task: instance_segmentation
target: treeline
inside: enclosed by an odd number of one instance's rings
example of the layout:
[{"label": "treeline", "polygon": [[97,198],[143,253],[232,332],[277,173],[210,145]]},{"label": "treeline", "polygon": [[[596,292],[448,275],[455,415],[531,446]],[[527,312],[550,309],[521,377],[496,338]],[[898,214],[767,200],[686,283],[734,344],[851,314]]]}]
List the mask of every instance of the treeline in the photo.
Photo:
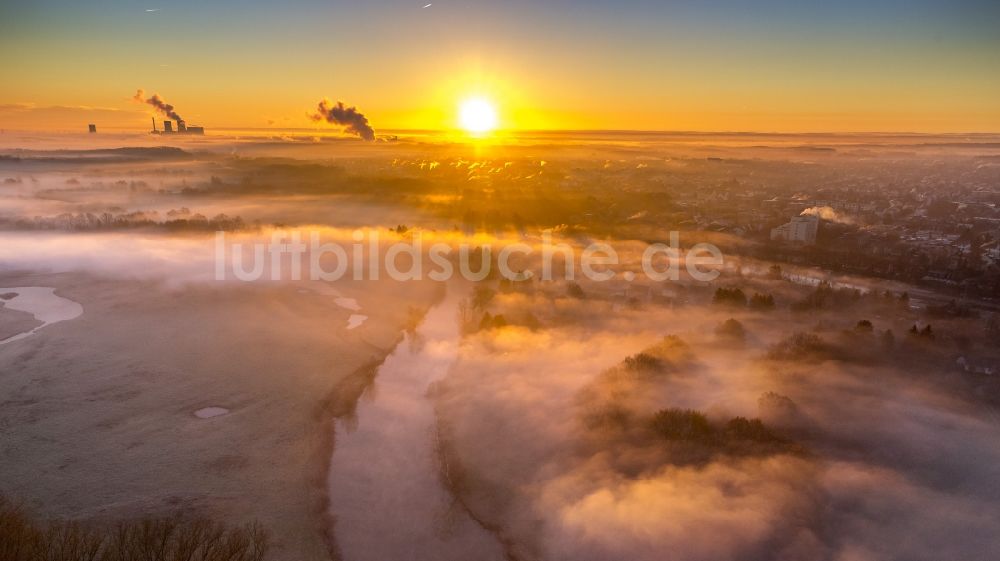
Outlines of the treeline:
[{"label": "treeline", "polygon": [[713,304],[718,305],[734,307],[747,307],[754,310],[765,311],[774,309],[775,305],[775,301],[772,295],[764,293],[755,293],[748,298],[742,289],[738,288],[718,288],[713,295]]},{"label": "treeline", "polygon": [[[759,419],[750,419],[740,416],[734,417],[721,424],[712,423],[704,413],[690,409],[668,408],[655,412],[650,421],[650,428],[658,438],[675,443],[682,443],[700,448],[700,455],[705,459],[716,454],[735,456],[748,455],[768,455],[784,453],[799,453],[803,451],[801,447],[770,429]],[[688,450],[689,457],[694,450]]]},{"label": "treeline", "polygon": [[968,252],[956,245],[952,247],[952,254],[945,256],[932,255],[929,250],[907,243],[884,240],[880,244],[880,255],[873,255],[860,246],[844,246],[843,241],[838,239],[836,248],[827,248],[815,246],[802,247],[761,244],[750,250],[747,255],[761,260],[776,261],[819,267],[835,272],[895,280],[920,285],[932,287],[936,290],[969,297],[992,297],[1000,288],[1000,267],[975,254],[983,252],[976,243],[970,243]]},{"label": "treeline", "polygon": [[[671,407],[662,408],[662,397],[670,394],[669,386],[699,370],[699,363],[689,345],[676,336],[668,336],[658,343],[636,354],[627,357],[619,364],[601,373],[594,382],[583,389],[578,397],[584,438],[580,451],[596,454],[610,454],[622,459],[615,463],[624,471],[632,473],[654,471],[664,465],[697,465],[723,458],[805,453],[804,448],[768,426],[760,419],[737,416],[726,419],[711,419],[701,411]],[[784,407],[794,409],[794,404]]]},{"label": "treeline", "polygon": [[0,218],[0,229],[9,230],[43,230],[92,231],[146,228],[163,228],[169,230],[227,231],[244,230],[247,226],[241,216],[231,217],[225,214],[219,214],[210,218],[196,213],[167,214],[166,218],[162,219],[158,212],[134,211],[118,213],[106,212],[97,214],[93,213],[66,213],[51,217],[13,218]]},{"label": "treeline", "polygon": [[[504,328],[508,326],[519,326],[534,330],[539,329],[542,325],[539,319],[529,311],[517,314],[509,320],[503,313],[490,314],[489,308],[498,292],[485,284],[478,284],[469,298],[460,304],[460,315],[462,319],[462,329],[465,334]],[[500,289],[506,291],[502,282]]]},{"label": "treeline", "polygon": [[[829,309],[840,310],[862,303],[905,309],[909,308],[909,293],[903,292],[898,294],[888,291],[872,291],[864,292],[857,288],[845,287],[836,287],[825,281],[819,283],[813,290],[800,300],[791,303],[789,307],[792,311],[801,312]],[[721,287],[716,289],[712,301],[715,305],[764,311],[775,309],[775,298],[769,293],[755,293],[750,297],[740,288]],[[968,308],[953,302],[948,305],[933,307],[934,315],[947,315],[963,317],[974,315]]]}]

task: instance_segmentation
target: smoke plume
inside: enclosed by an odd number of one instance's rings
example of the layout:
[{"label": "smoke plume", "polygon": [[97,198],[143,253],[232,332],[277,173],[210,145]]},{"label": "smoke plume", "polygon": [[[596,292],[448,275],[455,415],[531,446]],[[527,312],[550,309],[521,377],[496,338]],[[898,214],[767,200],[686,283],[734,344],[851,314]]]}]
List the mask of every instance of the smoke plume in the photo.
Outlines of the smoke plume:
[{"label": "smoke plume", "polygon": [[816,216],[826,221],[844,224],[853,224],[854,220],[850,217],[838,212],[829,206],[824,206],[822,207],[812,207],[805,210],[800,213],[801,216]]},{"label": "smoke plume", "polygon": [[164,101],[159,95],[154,93],[151,97],[147,98],[144,90],[140,88],[133,97],[133,100],[139,103],[144,103],[152,106],[164,115],[172,119],[180,121],[184,119],[174,110],[174,106]]},{"label": "smoke plume", "polygon": [[355,134],[364,140],[369,141],[375,141],[375,133],[367,118],[354,107],[346,107],[343,102],[338,101],[335,105],[331,100],[325,98],[319,102],[316,113],[309,115],[313,121],[323,121],[344,126],[346,131]]}]

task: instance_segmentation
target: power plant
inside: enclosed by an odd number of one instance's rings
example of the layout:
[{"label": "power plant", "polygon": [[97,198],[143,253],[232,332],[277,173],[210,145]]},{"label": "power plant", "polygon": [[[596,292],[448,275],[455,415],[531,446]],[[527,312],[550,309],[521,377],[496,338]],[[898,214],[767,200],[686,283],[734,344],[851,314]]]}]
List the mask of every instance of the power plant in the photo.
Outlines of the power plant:
[{"label": "power plant", "polygon": [[185,121],[180,119],[176,120],[176,130],[174,130],[174,121],[168,120],[163,120],[163,130],[161,131],[157,129],[156,120],[152,118],[153,129],[150,134],[185,134],[204,135],[204,127],[198,126],[188,126]]}]

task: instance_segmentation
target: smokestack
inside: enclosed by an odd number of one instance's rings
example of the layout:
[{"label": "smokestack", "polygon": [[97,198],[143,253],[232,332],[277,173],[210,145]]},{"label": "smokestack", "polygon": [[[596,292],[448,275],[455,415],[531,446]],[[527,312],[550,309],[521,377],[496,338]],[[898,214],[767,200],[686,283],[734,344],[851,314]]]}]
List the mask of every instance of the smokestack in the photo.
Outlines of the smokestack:
[{"label": "smokestack", "polygon": [[177,130],[179,133],[183,133],[187,131],[187,129],[185,121],[181,119],[177,119]]},{"label": "smokestack", "polygon": [[151,131],[155,133],[158,132],[156,124],[155,117],[151,117],[153,129]]},{"label": "smokestack", "polygon": [[164,123],[164,131],[165,133],[169,133],[173,132],[173,127],[172,129],[173,124],[172,121],[168,120],[164,120],[163,125]]},{"label": "smokestack", "polygon": [[357,111],[356,107],[346,107],[343,102],[339,101],[335,104],[325,97],[317,106],[317,113],[308,115],[313,121],[323,121],[344,126],[346,132],[352,133],[367,141],[375,141],[375,132],[364,115]]}]

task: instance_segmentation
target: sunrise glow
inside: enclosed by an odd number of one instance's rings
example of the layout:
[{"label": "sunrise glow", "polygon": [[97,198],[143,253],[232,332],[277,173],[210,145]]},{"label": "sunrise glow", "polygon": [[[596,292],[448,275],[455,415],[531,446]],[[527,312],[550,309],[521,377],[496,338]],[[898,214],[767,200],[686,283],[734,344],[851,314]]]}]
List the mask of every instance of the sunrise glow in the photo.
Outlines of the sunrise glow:
[{"label": "sunrise glow", "polygon": [[1000,80],[1000,0],[708,0],[149,1],[0,1],[0,449],[0,521],[0,561],[172,561],[506,561],[781,561],[1000,560]]},{"label": "sunrise glow", "polygon": [[497,128],[498,124],[498,119],[495,107],[487,100],[480,98],[471,98],[462,102],[459,111],[459,122],[462,129],[472,134],[478,135],[487,133]]}]

